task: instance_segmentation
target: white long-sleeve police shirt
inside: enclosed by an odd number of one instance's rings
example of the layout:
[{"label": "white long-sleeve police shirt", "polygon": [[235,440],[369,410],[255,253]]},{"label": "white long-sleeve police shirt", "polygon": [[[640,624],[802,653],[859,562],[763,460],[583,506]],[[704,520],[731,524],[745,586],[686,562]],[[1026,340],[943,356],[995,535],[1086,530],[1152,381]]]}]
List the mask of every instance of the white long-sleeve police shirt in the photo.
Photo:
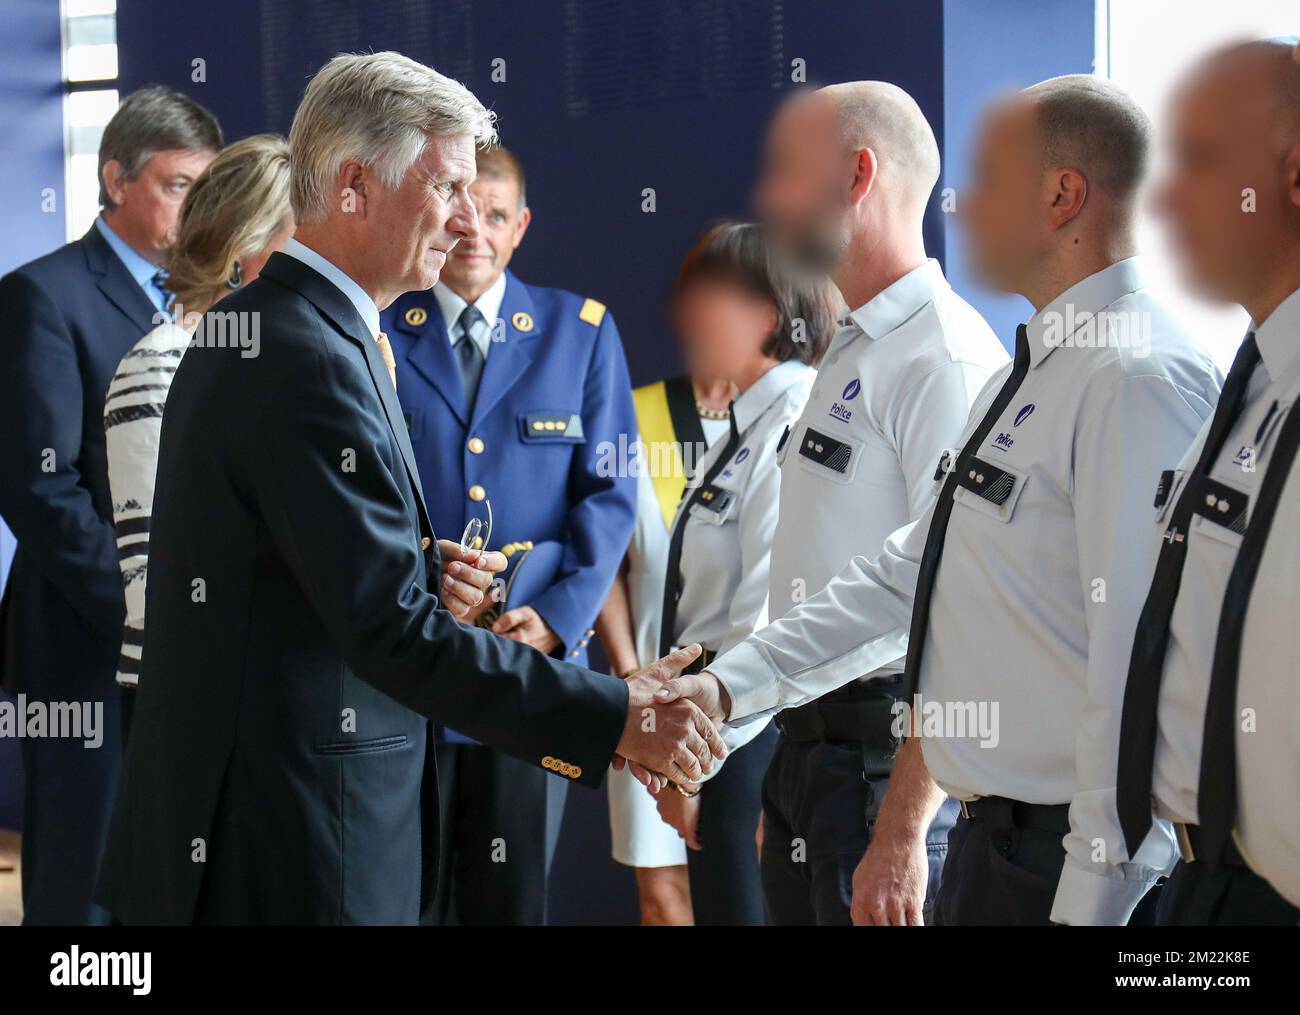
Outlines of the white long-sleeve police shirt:
[{"label": "white long-sleeve police shirt", "polygon": [[[815,369],[795,360],[775,365],[736,399],[732,409],[741,441],[730,453],[730,459],[710,483],[712,496],[686,508],[693,492],[729,445],[726,436],[717,440],[698,463],[694,478],[676,513],[672,530],[683,528],[679,572],[680,588],[672,642],[677,646],[698,643],[711,652],[724,652],[767,623],[770,550],[777,519],[781,474],[776,462],[776,447],[786,427],[799,416],[816,374]],[[764,722],[747,729],[726,731],[728,748],[737,749],[761,732]]]},{"label": "white long-sleeve police shirt", "polygon": [[[1247,495],[1246,525],[1221,524],[1201,514],[1194,515],[1186,536],[1186,558],[1170,626],[1170,637],[1160,689],[1152,790],[1156,816],[1180,823],[1196,823],[1204,722],[1220,614],[1230,574],[1281,427],[1300,396],[1300,294],[1297,290],[1253,330],[1261,357],[1247,390],[1247,402],[1210,471],[1211,478]],[[1293,904],[1300,905],[1300,679],[1300,537],[1300,486],[1293,476],[1278,507],[1248,609],[1238,672],[1238,703],[1242,718],[1237,730],[1238,807],[1234,839],[1249,865]],[[1157,547],[1169,514],[1201,452],[1208,428],[1204,428],[1177,468],[1169,497],[1148,539]]]},{"label": "white long-sleeve police shirt", "polygon": [[[769,619],[777,619],[822,588],[857,554],[876,555],[891,532],[921,516],[932,497],[932,478],[938,454],[957,439],[974,401],[992,374],[1009,360],[1006,351],[981,316],[949,287],[936,260],[930,260],[913,269],[843,319],[820,366],[807,403],[781,449],[780,513],[772,546],[769,603]],[[906,637],[897,640],[893,657],[870,674],[873,678],[902,671]]]},{"label": "white long-sleeve police shirt", "polygon": [[[1028,322],[1031,366],[1020,388],[975,454],[1003,474],[1009,489],[1001,504],[958,485],[934,589],[919,682],[924,760],[937,783],[955,797],[1002,796],[1036,804],[1072,804],[1067,866],[1053,918],[1072,923],[1121,921],[1172,857],[1172,836],[1149,836],[1150,853],[1125,866],[1095,860],[1094,841],[1113,807],[1118,727],[1132,637],[1154,564],[1155,548],[1136,535],[1149,523],[1153,490],[1164,462],[1180,456],[1212,409],[1222,379],[1207,355],[1190,341],[1143,285],[1137,260],[1128,258],[1073,285]],[[919,567],[934,503],[919,522],[891,535],[879,557],[856,557],[820,594],[711,665],[732,698],[731,721],[802,703],[894,658],[899,638],[906,636]],[[974,405],[959,448],[978,425],[1011,371],[1009,365],[994,376]]]}]

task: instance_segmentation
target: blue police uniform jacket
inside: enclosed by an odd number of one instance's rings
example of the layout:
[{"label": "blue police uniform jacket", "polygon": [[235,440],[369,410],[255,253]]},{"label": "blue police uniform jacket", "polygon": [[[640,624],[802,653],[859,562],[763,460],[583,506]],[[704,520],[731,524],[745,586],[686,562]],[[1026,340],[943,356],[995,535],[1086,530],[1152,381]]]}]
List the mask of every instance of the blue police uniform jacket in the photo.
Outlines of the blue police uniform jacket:
[{"label": "blue police uniform jacket", "polygon": [[382,326],[390,340],[396,362],[397,387],[422,481],[440,494],[428,502],[434,530],[455,540],[474,516],[486,520],[485,499],[493,511],[490,550],[520,543],[558,542],[563,548],[554,577],[525,601],[508,600],[509,608],[530,604],[561,639],[564,659],[584,664],[595,620],[628,545],[634,522],[636,486],[617,451],[635,440],[636,424],[626,363],[617,326],[603,304],[563,290],[527,285],[507,270],[506,287],[474,404],[470,410],[442,312],[431,290],[405,294],[382,314]]}]

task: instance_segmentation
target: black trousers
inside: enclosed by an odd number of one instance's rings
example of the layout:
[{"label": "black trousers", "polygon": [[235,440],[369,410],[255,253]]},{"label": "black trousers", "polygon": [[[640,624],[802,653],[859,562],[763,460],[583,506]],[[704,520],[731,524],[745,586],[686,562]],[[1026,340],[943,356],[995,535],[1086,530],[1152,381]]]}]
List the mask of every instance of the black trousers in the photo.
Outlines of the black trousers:
[{"label": "black trousers", "polygon": [[1213,871],[1203,862],[1188,863],[1179,861],[1164,890],[1156,916],[1158,925],[1235,926],[1300,926],[1300,909],[1288,902],[1260,876],[1244,865],[1222,866]]},{"label": "black trousers", "polygon": [[547,878],[560,828],[568,782],[541,769],[486,746],[467,744],[440,744],[435,747],[438,769],[441,842],[436,893],[424,923],[491,926],[510,925],[541,926],[546,920]]},{"label": "black trousers", "polygon": [[759,926],[763,924],[762,892],[755,835],[762,807],[761,784],[776,745],[777,731],[770,723],[763,733],[728,757],[719,772],[702,786],[697,834],[702,849],[687,851],[688,873],[694,918],[697,926]]},{"label": "black trousers", "polygon": [[[861,744],[796,741],[781,735],[763,787],[764,837],[761,865],[766,917],[768,925],[850,925],[853,873],[872,839],[881,803],[890,783],[888,777],[865,778]],[[948,834],[956,815],[956,803],[948,800],[933,821],[927,837],[929,880],[924,917],[928,924],[931,905],[940,882],[948,847]]]},{"label": "black trousers", "polygon": [[1020,815],[1012,801],[995,798],[984,798],[974,818],[959,817],[950,835],[948,857],[934,910],[936,925],[1050,925],[1050,916],[1065,856],[1063,841],[1065,826],[1052,821],[1040,821]]},{"label": "black trousers", "polygon": [[130,694],[113,683],[110,669],[106,691],[102,674],[26,674],[24,690],[30,701],[64,701],[102,703],[99,746],[89,746],[85,740],[62,737],[24,738],[21,742],[24,783],[21,875],[25,925],[108,925],[111,915],[92,901],[116,792],[123,752],[121,705]]}]

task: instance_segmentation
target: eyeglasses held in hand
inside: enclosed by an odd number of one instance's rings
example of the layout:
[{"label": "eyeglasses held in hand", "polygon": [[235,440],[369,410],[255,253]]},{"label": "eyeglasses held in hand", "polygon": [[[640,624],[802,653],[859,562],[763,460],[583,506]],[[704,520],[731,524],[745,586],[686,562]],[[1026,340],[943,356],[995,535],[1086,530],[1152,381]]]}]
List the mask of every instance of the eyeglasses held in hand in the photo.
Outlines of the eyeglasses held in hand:
[{"label": "eyeglasses held in hand", "polygon": [[478,517],[471,518],[465,527],[459,545],[460,552],[463,557],[471,551],[485,550],[490,540],[492,527],[492,512],[490,501],[485,499],[484,504],[487,514],[486,522]]}]

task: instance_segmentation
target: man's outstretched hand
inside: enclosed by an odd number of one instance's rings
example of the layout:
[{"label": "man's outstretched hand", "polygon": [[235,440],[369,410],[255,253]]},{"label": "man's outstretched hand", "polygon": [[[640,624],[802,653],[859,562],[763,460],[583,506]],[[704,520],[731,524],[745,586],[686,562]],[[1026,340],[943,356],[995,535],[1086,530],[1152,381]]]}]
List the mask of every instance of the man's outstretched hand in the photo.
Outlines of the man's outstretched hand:
[{"label": "man's outstretched hand", "polygon": [[695,782],[712,769],[715,760],[726,756],[726,747],[710,720],[692,700],[657,697],[657,692],[700,655],[700,646],[694,645],[675,651],[628,678],[629,700],[627,721],[616,751],[619,757],[630,763],[634,776],[655,788],[655,774],[684,785]]},{"label": "man's outstretched hand", "polygon": [[727,719],[731,703],[727,691],[716,676],[706,670],[698,674],[685,675],[668,678],[656,693],[656,702],[663,703],[685,699],[693,701],[716,725]]}]

